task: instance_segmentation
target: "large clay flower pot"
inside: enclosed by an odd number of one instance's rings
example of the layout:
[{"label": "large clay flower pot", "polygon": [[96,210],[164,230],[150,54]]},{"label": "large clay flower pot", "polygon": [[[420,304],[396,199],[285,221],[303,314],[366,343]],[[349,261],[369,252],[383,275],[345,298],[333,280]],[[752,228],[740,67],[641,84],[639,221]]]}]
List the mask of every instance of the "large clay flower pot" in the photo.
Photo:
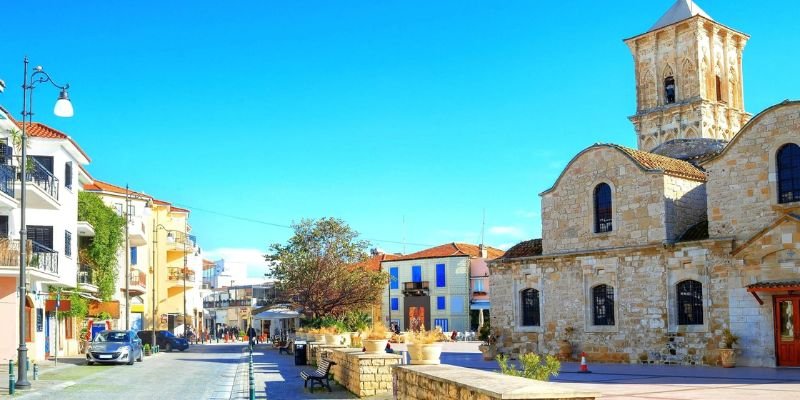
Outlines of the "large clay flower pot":
[{"label": "large clay flower pot", "polygon": [[736,360],[735,349],[720,349],[720,362],[724,368],[732,368],[736,366]]},{"label": "large clay flower pot", "polygon": [[422,350],[421,346],[423,346],[421,344],[413,343],[407,343],[406,345],[409,356],[411,360],[420,359],[422,358],[421,350]]},{"label": "large clay flower pot", "polygon": [[344,336],[340,334],[325,334],[325,340],[328,345],[342,345],[344,342]]},{"label": "large clay flower pot", "polygon": [[383,339],[376,340],[374,339],[365,339],[362,341],[366,350],[366,353],[377,354],[386,352],[386,346],[389,340]]},{"label": "large clay flower pot", "polygon": [[442,350],[442,346],[441,343],[433,343],[431,344],[417,344],[420,348],[418,353],[419,357],[415,359],[413,355],[410,363],[414,365],[436,365],[440,364],[440,358]]},{"label": "large clay flower pot", "polygon": [[493,345],[481,344],[480,346],[479,344],[479,349],[482,353],[483,355],[483,359],[486,361],[494,361],[497,355],[497,349],[495,345]]},{"label": "large clay flower pot", "polygon": [[572,350],[573,352],[572,346],[570,342],[566,340],[562,340],[559,344],[559,358],[562,360],[567,361],[571,359],[572,357]]}]

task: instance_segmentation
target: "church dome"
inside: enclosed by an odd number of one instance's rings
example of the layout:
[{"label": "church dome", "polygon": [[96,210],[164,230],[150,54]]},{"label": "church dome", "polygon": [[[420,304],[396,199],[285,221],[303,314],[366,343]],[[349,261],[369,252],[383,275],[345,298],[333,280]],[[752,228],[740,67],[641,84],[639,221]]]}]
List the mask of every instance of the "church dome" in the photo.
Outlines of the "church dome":
[{"label": "church dome", "polygon": [[699,138],[695,139],[677,139],[671,140],[660,145],[649,152],[689,162],[693,164],[697,165],[703,161],[716,155],[722,151],[728,143],[726,140],[705,138]]}]

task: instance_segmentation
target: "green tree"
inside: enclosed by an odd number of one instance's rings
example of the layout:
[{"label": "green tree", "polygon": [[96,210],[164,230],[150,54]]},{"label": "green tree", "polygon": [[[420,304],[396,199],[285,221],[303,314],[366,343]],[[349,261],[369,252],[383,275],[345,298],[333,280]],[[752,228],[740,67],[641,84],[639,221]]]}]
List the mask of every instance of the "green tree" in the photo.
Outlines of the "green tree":
[{"label": "green tree", "polygon": [[544,361],[537,353],[523,353],[519,357],[520,364],[522,368],[521,370],[517,369],[513,364],[509,362],[509,357],[504,355],[498,355],[496,359],[501,370],[502,374],[517,376],[543,381],[549,381],[550,377],[559,375],[560,363],[558,359],[551,355],[546,355]]},{"label": "green tree", "polygon": [[300,223],[293,224],[294,234],[286,244],[274,244],[270,246],[270,254],[265,256],[267,260],[276,262],[269,276],[278,280],[278,287],[289,300],[303,309],[306,315],[313,318],[328,316],[340,317],[350,311],[365,309],[379,300],[388,276],[384,273],[366,269],[368,242],[358,239],[358,233],[350,228],[344,221],[333,218],[323,218],[318,220],[303,219]]},{"label": "green tree", "polygon": [[105,205],[100,197],[93,193],[80,191],[78,201],[78,220],[87,221],[94,227],[95,235],[91,241],[79,250],[79,257],[81,264],[86,264],[92,269],[94,284],[98,286],[99,297],[105,301],[110,300],[116,289],[116,283],[118,275],[118,264],[117,256],[118,252],[123,245],[125,220],[115,212],[112,208]]}]

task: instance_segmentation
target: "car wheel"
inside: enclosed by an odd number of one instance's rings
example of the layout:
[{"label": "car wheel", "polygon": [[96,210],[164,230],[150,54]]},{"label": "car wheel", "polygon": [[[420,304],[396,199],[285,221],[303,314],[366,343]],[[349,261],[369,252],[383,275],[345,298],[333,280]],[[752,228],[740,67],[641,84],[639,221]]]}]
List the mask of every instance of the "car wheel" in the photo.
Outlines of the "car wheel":
[{"label": "car wheel", "polygon": [[92,366],[90,365],[94,365],[94,362],[92,361],[87,361],[87,365]]},{"label": "car wheel", "polygon": [[134,359],[132,356],[133,355],[128,356],[130,357],[128,363],[127,361],[127,365],[133,365],[135,360]]},{"label": "car wheel", "polygon": [[171,343],[166,343],[165,348],[166,351],[168,352],[172,352],[172,347]]},{"label": "car wheel", "polygon": [[136,361],[138,362],[142,362],[143,360],[143,351],[140,351],[139,356]]}]

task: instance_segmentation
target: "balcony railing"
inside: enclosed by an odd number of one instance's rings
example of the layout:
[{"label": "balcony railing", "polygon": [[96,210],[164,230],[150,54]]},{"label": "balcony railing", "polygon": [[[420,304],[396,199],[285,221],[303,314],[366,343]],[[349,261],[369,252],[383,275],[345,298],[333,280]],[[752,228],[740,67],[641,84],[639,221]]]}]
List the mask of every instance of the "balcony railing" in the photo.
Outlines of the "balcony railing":
[{"label": "balcony railing", "polygon": [[34,241],[30,241],[32,254],[31,255],[29,263],[29,267],[53,274],[58,274],[58,252],[38,243]]},{"label": "balcony railing", "polygon": [[418,282],[403,282],[403,293],[409,295],[424,295],[428,293],[429,289],[429,281],[422,281]]},{"label": "balcony railing", "polygon": [[28,157],[28,164],[26,174],[26,181],[31,182],[47,193],[57,201],[59,198],[59,180],[35,159]]},{"label": "balcony railing", "polygon": [[182,281],[185,279],[188,283],[189,281],[193,282],[195,278],[195,272],[191,270],[186,269],[179,267],[169,267],[168,270],[168,279],[171,281]]},{"label": "balcony railing", "polygon": [[137,286],[146,288],[146,275],[144,272],[138,271],[132,271],[130,276],[129,285],[132,286]]},{"label": "balcony railing", "polygon": [[14,184],[16,179],[16,169],[14,166],[6,164],[0,164],[0,191],[1,191],[14,199],[15,193],[15,188]]},{"label": "balcony railing", "polygon": [[239,307],[250,307],[252,304],[252,299],[238,299],[234,300],[226,300],[208,301],[204,301],[204,308],[216,308]]}]

